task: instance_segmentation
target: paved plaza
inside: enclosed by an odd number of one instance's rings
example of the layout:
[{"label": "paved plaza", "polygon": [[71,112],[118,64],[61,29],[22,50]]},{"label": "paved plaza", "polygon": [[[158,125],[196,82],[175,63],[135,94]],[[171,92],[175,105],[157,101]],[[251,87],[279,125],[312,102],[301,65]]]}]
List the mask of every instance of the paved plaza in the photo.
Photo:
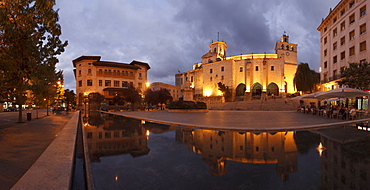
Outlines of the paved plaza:
[{"label": "paved plaza", "polygon": [[[223,111],[209,110],[209,112],[203,113],[172,113],[165,111],[126,112],[107,112],[109,113],[137,119],[141,119],[153,122],[173,125],[220,130],[243,131],[277,131],[298,130],[322,128],[324,127],[341,125],[346,124],[353,123],[356,121],[350,120],[343,120],[314,115],[291,111]],[[369,119],[360,119],[355,122],[366,121]]]}]

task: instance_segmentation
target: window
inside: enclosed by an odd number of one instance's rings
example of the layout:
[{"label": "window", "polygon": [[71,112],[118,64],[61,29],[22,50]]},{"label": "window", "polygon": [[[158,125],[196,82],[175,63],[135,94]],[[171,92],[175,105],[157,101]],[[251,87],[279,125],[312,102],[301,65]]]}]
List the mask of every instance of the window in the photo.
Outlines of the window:
[{"label": "window", "polygon": [[213,69],[210,69],[210,73],[213,73]]},{"label": "window", "polygon": [[99,80],[99,86],[102,86],[102,80]]},{"label": "window", "polygon": [[91,74],[92,70],[91,72],[91,69],[88,69],[88,74]]},{"label": "window", "polygon": [[111,81],[109,80],[105,80],[105,86],[111,86]]},{"label": "window", "polygon": [[194,78],[195,77],[191,76],[191,82],[194,82]]},{"label": "window", "polygon": [[114,87],[119,87],[120,86],[120,82],[118,81],[114,81]]},{"label": "window", "polygon": [[119,76],[120,75],[120,71],[118,69],[117,71],[117,75]]},{"label": "window", "polygon": [[111,138],[111,132],[105,132],[105,138]]},{"label": "window", "polygon": [[333,36],[334,38],[337,34],[337,28],[333,29]]},{"label": "window", "polygon": [[103,74],[103,73],[102,69],[99,69],[99,74]]},{"label": "window", "polygon": [[344,51],[342,52],[341,53],[341,60],[345,59],[345,51]]},{"label": "window", "polygon": [[255,68],[255,71],[258,71],[259,69],[257,65]]},{"label": "window", "polygon": [[366,41],[364,41],[360,43],[360,52],[367,50],[366,49]]},{"label": "window", "polygon": [[355,30],[352,30],[349,34],[349,40],[353,40],[355,36]]},{"label": "window", "polygon": [[341,39],[341,45],[344,45],[345,43],[345,37],[344,35]]},{"label": "window", "polygon": [[79,75],[81,75],[81,70],[78,71]]},{"label": "window", "polygon": [[241,72],[243,72],[243,67],[240,67],[239,70]]},{"label": "window", "polygon": [[333,70],[333,78],[336,78],[337,72],[337,70]]},{"label": "window", "polygon": [[142,73],[139,73],[139,78],[142,78]]},{"label": "window", "polygon": [[327,61],[325,61],[324,64],[324,68],[327,68]]},{"label": "window", "polygon": [[212,77],[210,77],[210,82],[212,82]]},{"label": "window", "polygon": [[105,68],[104,73],[104,74],[108,74],[108,72]]},{"label": "window", "polygon": [[324,56],[327,56],[327,49],[325,49],[324,52]]},{"label": "window", "polygon": [[337,21],[337,17],[336,16],[333,20],[333,24],[334,23]]},{"label": "window", "polygon": [[360,63],[366,63],[366,59],[362,59],[364,60],[360,60]]},{"label": "window", "polygon": [[221,79],[222,80],[224,80],[224,76],[222,74]]},{"label": "window", "polygon": [[342,32],[345,28],[345,22],[344,20],[341,24],[341,30]]},{"label": "window", "polygon": [[87,82],[87,86],[94,86],[92,84],[92,80],[90,79],[88,79]]},{"label": "window", "polygon": [[355,2],[356,1],[353,1],[349,3],[349,8],[352,8],[354,6]]},{"label": "window", "polygon": [[366,22],[364,25],[363,23],[360,27],[360,35],[366,33]]},{"label": "window", "polygon": [[334,56],[333,58],[333,62],[334,64],[337,63],[337,56]]},{"label": "window", "polygon": [[333,50],[336,50],[337,48],[337,43],[336,41],[333,45]]},{"label": "window", "polygon": [[327,31],[327,27],[325,27],[324,30],[325,33]]},{"label": "window", "polygon": [[346,12],[345,9],[342,9],[341,14],[342,17],[345,13]]},{"label": "window", "polygon": [[130,72],[130,77],[133,77],[133,72]]},{"label": "window", "polygon": [[349,24],[351,24],[355,22],[355,14],[352,14],[349,18]]},{"label": "window", "polygon": [[274,66],[271,66],[271,71],[274,71]]},{"label": "window", "polygon": [[133,82],[128,83],[130,84],[130,86],[134,87]]},{"label": "window", "polygon": [[113,75],[117,75],[117,74],[116,70],[113,70]]},{"label": "window", "polygon": [[108,75],[111,75],[112,74],[111,70],[108,70]]},{"label": "window", "polygon": [[365,14],[366,16],[366,6],[365,6],[361,8],[360,11],[360,17],[364,16]]},{"label": "window", "polygon": [[141,89],[142,87],[142,83],[138,83],[138,88]]},{"label": "window", "polygon": [[327,42],[327,37],[325,37],[324,40],[324,44],[328,43]]},{"label": "window", "polygon": [[351,46],[353,47],[349,48],[349,56],[351,56],[355,54],[355,46]]},{"label": "window", "polygon": [[221,67],[221,71],[224,71],[224,67]]},{"label": "window", "polygon": [[126,81],[122,81],[122,87],[128,87],[128,82]]},{"label": "window", "polygon": [[78,80],[79,87],[82,87],[82,80],[80,80],[79,82]]}]

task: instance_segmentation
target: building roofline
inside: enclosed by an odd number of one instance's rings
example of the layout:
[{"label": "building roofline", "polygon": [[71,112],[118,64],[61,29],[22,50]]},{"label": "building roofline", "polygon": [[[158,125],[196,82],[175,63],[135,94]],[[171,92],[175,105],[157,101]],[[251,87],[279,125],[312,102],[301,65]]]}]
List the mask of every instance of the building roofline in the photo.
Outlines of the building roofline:
[{"label": "building roofline", "polygon": [[102,56],[81,56],[77,58],[72,61],[74,67],[76,67],[76,63],[77,63],[83,60],[87,60],[100,61],[101,57]]},{"label": "building roofline", "polygon": [[110,67],[125,68],[133,69],[137,70],[141,68],[135,65],[124,63],[113,62],[105,61],[96,61],[92,63],[95,66],[106,66]]},{"label": "building roofline", "polygon": [[320,24],[317,29],[319,31],[321,31],[321,27],[322,28],[324,24],[326,24],[331,20],[332,16],[338,12],[339,12],[339,8],[342,8],[344,5],[345,4],[349,1],[351,0],[342,0],[333,8],[335,9],[332,9],[330,8],[329,14],[325,17]]},{"label": "building roofline", "polygon": [[139,65],[143,66],[147,68],[148,71],[150,68],[149,64],[144,62],[134,60],[129,64],[134,65]]}]

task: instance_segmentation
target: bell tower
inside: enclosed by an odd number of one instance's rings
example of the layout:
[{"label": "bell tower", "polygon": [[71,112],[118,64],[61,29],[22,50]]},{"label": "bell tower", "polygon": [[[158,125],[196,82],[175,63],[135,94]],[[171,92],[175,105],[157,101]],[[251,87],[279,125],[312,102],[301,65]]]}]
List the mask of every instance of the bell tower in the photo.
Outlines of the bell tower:
[{"label": "bell tower", "polygon": [[280,40],[281,41],[276,41],[275,51],[279,58],[283,58],[285,61],[285,63],[297,64],[298,60],[297,57],[298,45],[289,42],[289,36],[288,36],[285,31]]}]

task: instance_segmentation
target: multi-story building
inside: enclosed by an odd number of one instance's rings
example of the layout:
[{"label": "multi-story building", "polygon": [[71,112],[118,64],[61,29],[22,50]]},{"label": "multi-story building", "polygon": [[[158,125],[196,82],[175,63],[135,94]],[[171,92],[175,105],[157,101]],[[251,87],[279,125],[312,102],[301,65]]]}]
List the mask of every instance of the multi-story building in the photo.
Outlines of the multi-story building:
[{"label": "multi-story building", "polygon": [[366,8],[370,1],[364,0],[341,0],[335,8],[330,11],[329,15],[325,18],[317,29],[320,33],[320,73],[322,87],[322,91],[325,91],[333,89],[337,87],[336,81],[340,80],[340,69],[348,66],[348,63],[361,62],[366,62],[370,61],[370,54],[366,53],[370,43],[366,43],[370,36],[367,33],[367,22],[369,22],[369,16],[367,16]]},{"label": "multi-story building", "polygon": [[181,90],[179,86],[172,85],[159,82],[153,82],[155,83],[151,83],[149,87],[151,90],[156,91],[163,89],[167,89],[170,93],[173,99],[173,101],[179,100],[179,99],[181,96]]},{"label": "multi-story building", "polygon": [[295,92],[293,81],[297,66],[297,44],[289,43],[289,37],[285,33],[281,38],[281,40],[276,42],[275,49],[275,54],[249,54],[226,57],[227,47],[226,42],[220,41],[212,42],[209,46],[209,52],[202,56],[202,62],[193,65],[193,70],[178,74],[176,74],[176,85],[183,89],[189,84],[194,90],[194,95],[199,96],[207,97],[212,96],[220,96],[223,94],[218,89],[218,83],[220,82],[228,87],[232,92],[233,98],[237,97],[253,97],[260,96],[264,91],[269,95],[273,94],[276,96],[283,94]]},{"label": "multi-story building", "polygon": [[84,97],[91,93],[99,93],[104,96],[106,100],[110,100],[118,94],[123,95],[124,91],[122,90],[132,86],[139,90],[142,94],[146,89],[147,77],[147,72],[150,68],[149,64],[142,62],[133,60],[130,64],[114,62],[104,61],[100,61],[101,56],[82,56],[73,60],[74,72],[76,83],[77,105],[81,107]]}]

